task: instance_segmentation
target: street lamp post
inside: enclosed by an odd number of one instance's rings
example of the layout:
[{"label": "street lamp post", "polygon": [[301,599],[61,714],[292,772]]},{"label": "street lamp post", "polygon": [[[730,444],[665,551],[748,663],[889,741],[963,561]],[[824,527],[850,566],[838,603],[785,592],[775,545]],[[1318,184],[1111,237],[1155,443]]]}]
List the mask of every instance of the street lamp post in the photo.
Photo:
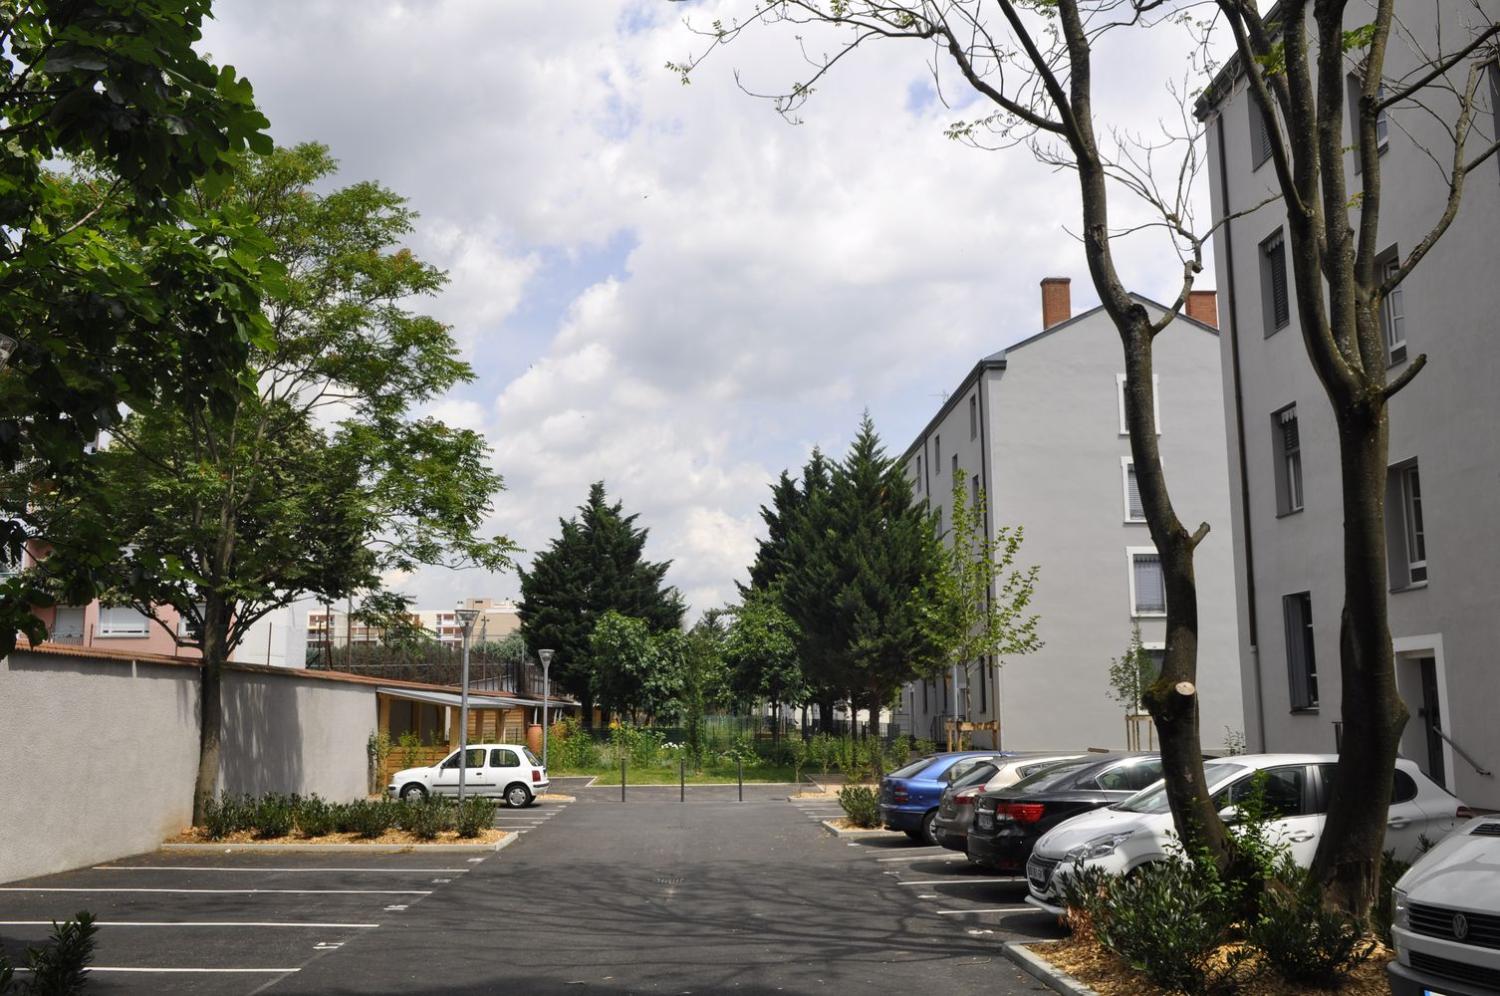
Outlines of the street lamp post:
[{"label": "street lamp post", "polygon": [[470,635],[472,624],[479,614],[479,609],[460,606],[454,611],[462,626],[462,667],[461,690],[460,743],[459,787],[458,797],[461,805],[464,801],[466,788],[467,747],[469,702],[469,659]]},{"label": "street lamp post", "polygon": [[546,770],[548,755],[549,723],[548,715],[550,691],[549,669],[555,652],[550,649],[542,649],[537,652],[543,667],[544,677],[543,717],[543,747],[542,766]]}]

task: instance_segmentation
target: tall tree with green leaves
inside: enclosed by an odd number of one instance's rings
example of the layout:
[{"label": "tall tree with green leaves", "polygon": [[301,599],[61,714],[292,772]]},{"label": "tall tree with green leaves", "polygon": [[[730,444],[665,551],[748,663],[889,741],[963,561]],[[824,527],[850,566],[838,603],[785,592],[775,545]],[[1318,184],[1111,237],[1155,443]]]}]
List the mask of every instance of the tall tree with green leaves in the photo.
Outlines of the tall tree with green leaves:
[{"label": "tall tree with green leaves", "polygon": [[725,610],[714,608],[706,611],[687,633],[682,673],[683,681],[680,716],[690,757],[695,765],[701,764],[706,739],[704,717],[731,704],[730,680],[724,655],[724,646],[727,634]]},{"label": "tall tree with green leaves", "polygon": [[[267,122],[254,105],[251,87],[229,67],[218,68],[195,50],[209,0],[0,0],[0,113],[5,137],[0,162],[0,337],[15,349],[0,376],[0,471],[16,476],[0,516],[0,559],[17,564],[26,540],[38,531],[27,500],[32,481],[47,480],[68,488],[71,475],[84,473],[89,445],[117,420],[121,404],[140,410],[155,404],[210,406],[222,412],[242,391],[238,370],[253,342],[266,335],[259,298],[274,273],[244,213],[197,211],[181,195],[193,183],[225,184],[235,156],[246,148],[268,152]],[[30,607],[48,597],[19,575],[0,585],[0,655],[11,651],[18,631],[38,641],[46,634]],[[94,579],[85,573],[70,580],[70,600],[87,601],[95,591]]]},{"label": "tall tree with green leaves", "polygon": [[986,680],[982,669],[988,662],[1001,667],[1005,658],[1031,654],[1043,646],[1037,631],[1040,617],[1029,611],[1040,566],[1018,567],[1017,560],[1024,537],[1024,527],[999,525],[991,536],[986,495],[981,489],[969,495],[961,473],[954,473],[951,503],[951,522],[933,621],[940,641],[946,646],[949,666],[964,670],[964,687],[972,687],[975,669],[979,669],[979,680]]},{"label": "tall tree with green leaves", "polygon": [[735,701],[742,707],[768,703],[778,717],[780,705],[801,705],[807,693],[798,646],[798,631],[796,625],[783,609],[776,592],[752,590],[747,593],[724,638],[723,652]]},{"label": "tall tree with green leaves", "polygon": [[583,703],[585,723],[591,725],[595,700],[591,643],[594,627],[608,610],[642,621],[652,634],[680,628],[684,607],[679,593],[664,582],[670,562],[650,562],[643,557],[649,530],[636,526],[637,515],[625,515],[621,502],[609,502],[603,482],[595,482],[575,517],[560,521],[560,533],[547,548],[536,555],[530,568],[521,571],[521,600],[519,606],[522,630],[530,647],[555,650],[553,669],[561,686]]},{"label": "tall tree with green leaves", "polygon": [[[172,606],[189,624],[179,642],[202,652],[201,744],[193,804],[196,820],[216,788],[223,726],[222,666],[245,633],[265,614],[309,594],[328,601],[382,590],[384,574],[434,563],[504,569],[513,547],[506,539],[481,535],[482,522],[502,481],[489,467],[483,438],[410,411],[472,376],[444,324],[410,309],[412,300],[437,293],[445,277],[400,245],[415,217],[398,195],[369,181],[320,193],[337,168],[325,147],[309,144],[246,160],[229,184],[204,187],[193,194],[206,210],[229,204],[253,210],[288,278],[266,304],[271,336],[252,351],[239,376],[250,389],[228,408],[159,405],[125,415],[84,487],[46,491],[38,502],[53,552],[38,570],[60,578],[91,571],[109,603],[132,605],[166,625],[160,607]],[[124,556],[99,558],[100,536]]]}]

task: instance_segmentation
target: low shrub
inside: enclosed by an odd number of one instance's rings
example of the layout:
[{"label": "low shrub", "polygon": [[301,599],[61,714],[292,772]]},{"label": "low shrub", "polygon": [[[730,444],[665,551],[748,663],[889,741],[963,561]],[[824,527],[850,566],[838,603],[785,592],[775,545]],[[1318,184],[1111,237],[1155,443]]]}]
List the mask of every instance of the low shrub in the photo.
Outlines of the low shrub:
[{"label": "low shrub", "polygon": [[1278,870],[1277,880],[1261,897],[1259,917],[1248,926],[1248,940],[1264,955],[1267,962],[1285,981],[1329,988],[1337,987],[1374,950],[1374,944],[1358,921],[1343,912],[1324,908],[1318,891],[1303,870],[1288,862]]},{"label": "low shrub", "polygon": [[1381,871],[1381,882],[1371,914],[1372,923],[1378,935],[1386,946],[1392,946],[1393,901],[1392,892],[1396,883],[1411,866],[1411,863],[1397,859],[1393,851],[1386,851],[1383,856]]},{"label": "low shrub", "polygon": [[838,800],[848,819],[858,827],[871,828],[879,825],[878,803],[876,794],[872,789],[862,786],[846,786],[840,789]]},{"label": "low shrub", "polygon": [[401,805],[397,823],[401,829],[423,840],[434,840],[441,832],[453,829],[455,819],[453,806],[445,800],[437,797],[429,797],[420,801],[415,801]]},{"label": "low shrub", "polygon": [[83,992],[86,984],[88,963],[92,959],[97,929],[95,918],[85,911],[66,921],[54,923],[49,945],[41,947],[28,947],[25,956],[29,979],[18,987],[14,978],[15,970],[4,953],[0,951],[0,994],[16,993],[49,996]]},{"label": "low shrub", "polygon": [[222,839],[234,833],[253,829],[256,805],[253,799],[247,795],[236,796],[226,793],[209,799],[205,807],[203,828],[209,838],[215,840]]},{"label": "low shrub", "polygon": [[459,836],[465,838],[477,837],[484,831],[494,827],[497,804],[495,800],[479,797],[467,798],[458,808],[456,816],[456,829]]},{"label": "low shrub", "polygon": [[360,800],[347,804],[341,811],[340,829],[344,832],[350,832],[366,839],[376,838],[397,825],[400,815],[400,808],[403,804],[394,800],[382,799],[378,800]]},{"label": "low shrub", "polygon": [[295,824],[295,814],[298,801],[295,796],[290,797],[276,794],[262,796],[254,804],[251,819],[255,836],[262,839],[280,838],[290,834]]},{"label": "low shrub", "polygon": [[336,823],[334,806],[320,797],[313,795],[300,800],[295,812],[295,821],[297,830],[302,836],[310,838],[324,836],[334,832]]},{"label": "low shrub", "polygon": [[1233,992],[1255,953],[1245,948],[1230,949],[1227,957],[1220,956],[1233,920],[1233,906],[1212,862],[1195,864],[1178,855],[1137,868],[1129,877],[1097,875],[1078,865],[1063,881],[1064,903],[1071,909],[1078,909],[1100,943],[1162,988],[1175,993],[1206,994]]}]

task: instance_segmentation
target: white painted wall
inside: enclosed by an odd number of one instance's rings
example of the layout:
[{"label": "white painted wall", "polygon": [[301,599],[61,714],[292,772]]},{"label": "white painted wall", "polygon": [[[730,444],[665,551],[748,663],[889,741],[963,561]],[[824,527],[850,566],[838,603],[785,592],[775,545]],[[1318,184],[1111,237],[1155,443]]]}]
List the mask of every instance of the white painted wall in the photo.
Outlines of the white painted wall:
[{"label": "white painted wall", "polygon": [[[198,749],[198,671],[193,666],[17,651],[0,663],[0,795],[0,882],[50,873],[151,850],[189,823]],[[378,719],[373,687],[254,672],[226,671],[224,694],[226,730],[220,783],[226,791],[316,793],[339,801],[366,794],[366,742]]]}]

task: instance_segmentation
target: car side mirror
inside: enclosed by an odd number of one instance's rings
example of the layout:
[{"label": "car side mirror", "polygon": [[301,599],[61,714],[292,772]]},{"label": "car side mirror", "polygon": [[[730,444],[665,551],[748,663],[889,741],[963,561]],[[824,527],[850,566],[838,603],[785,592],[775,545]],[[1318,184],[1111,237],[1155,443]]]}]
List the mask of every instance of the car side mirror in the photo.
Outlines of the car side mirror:
[{"label": "car side mirror", "polygon": [[1232,825],[1241,822],[1243,818],[1240,810],[1237,805],[1229,805],[1219,810],[1218,814],[1221,820],[1227,825]]}]

